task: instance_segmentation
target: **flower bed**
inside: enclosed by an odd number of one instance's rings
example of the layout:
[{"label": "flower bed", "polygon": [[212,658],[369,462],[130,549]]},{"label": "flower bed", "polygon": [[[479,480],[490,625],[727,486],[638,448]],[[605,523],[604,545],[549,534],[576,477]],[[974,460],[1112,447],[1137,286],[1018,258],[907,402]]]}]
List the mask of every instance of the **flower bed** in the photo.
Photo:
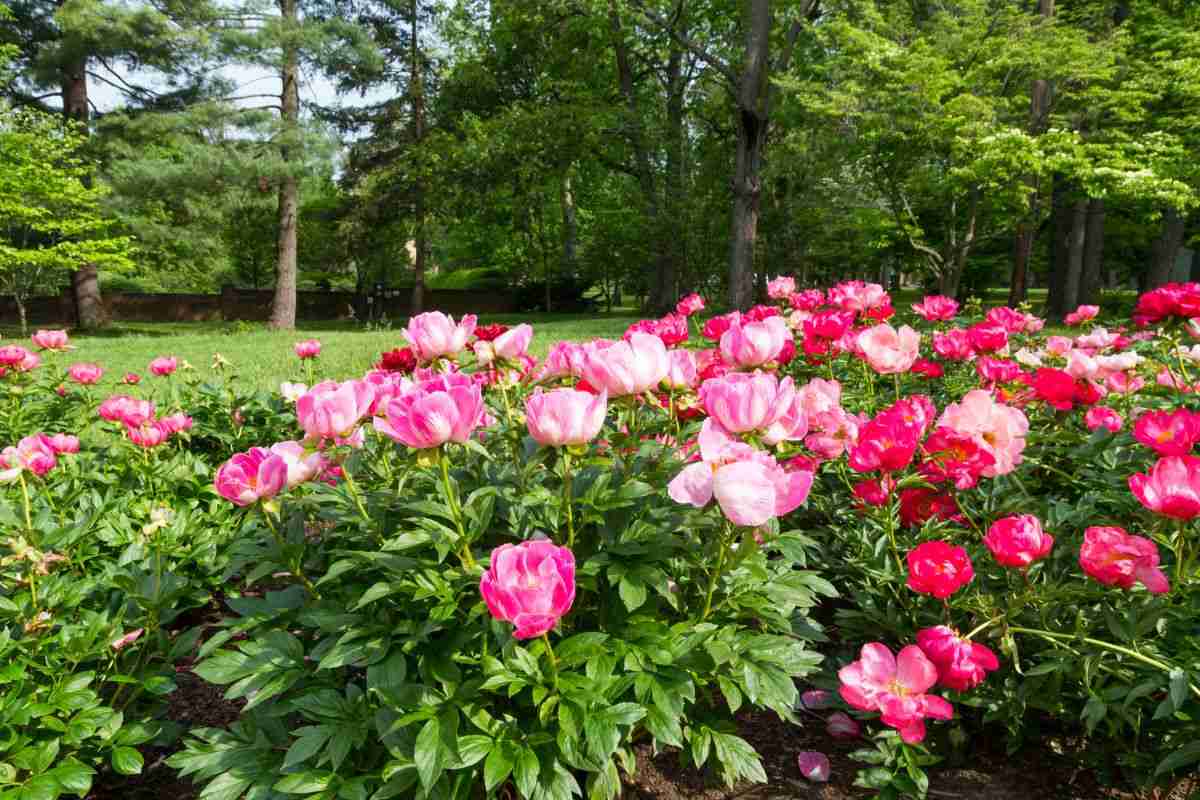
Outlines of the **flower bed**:
[{"label": "flower bed", "polygon": [[[697,322],[704,301],[691,295],[667,318],[637,322],[619,342],[558,343],[540,363],[527,354],[532,331],[425,313],[409,321],[407,347],[386,354],[368,375],[320,381],[335,358],[314,340],[297,343],[298,378],[275,394],[248,394],[214,362],[210,379],[170,356],[156,358],[125,395],[93,396],[104,365],[70,363],[65,333],[38,331],[35,348],[0,346],[0,434],[14,444],[0,454],[6,548],[2,592],[6,742],[0,784],[34,797],[86,793],[97,770],[139,771],[142,744],[182,745],[169,763],[205,786],[205,797],[477,797],[497,791],[525,798],[615,797],[646,743],[733,783],[766,779],[757,754],[732,723],[738,712],[761,708],[788,722],[819,719],[832,736],[861,741],[859,783],[886,796],[925,795],[928,765],[969,753],[977,736],[1039,746],[1049,731],[1086,737],[1093,764],[1113,781],[1168,782],[1197,762],[1196,538],[1191,521],[1200,514],[1200,423],[1193,377],[1200,285],[1171,285],[1142,296],[1131,329],[1095,327],[1086,305],[1068,317],[1080,336],[1045,335],[1042,321],[1020,309],[967,307],[933,296],[912,307],[916,326],[892,324],[892,301],[880,286],[856,282],[800,291],[784,277],[769,284],[770,304]],[[195,657],[197,675],[244,703],[235,725],[182,731],[163,714],[178,663]],[[830,776],[824,753],[796,753],[798,775],[817,782]]]}]

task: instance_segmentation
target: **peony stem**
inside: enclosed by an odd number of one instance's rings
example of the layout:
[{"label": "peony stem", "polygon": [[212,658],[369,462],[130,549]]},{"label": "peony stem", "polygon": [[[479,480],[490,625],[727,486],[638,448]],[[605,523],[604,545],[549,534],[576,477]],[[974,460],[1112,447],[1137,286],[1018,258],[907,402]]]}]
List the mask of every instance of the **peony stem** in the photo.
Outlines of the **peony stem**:
[{"label": "peony stem", "polygon": [[575,530],[573,516],[573,475],[570,451],[564,447],[561,451],[563,470],[563,508],[568,531],[567,544],[568,549],[573,548],[575,540]]},{"label": "peony stem", "polygon": [[971,640],[975,636],[990,627],[1000,622],[1006,618],[1002,615],[989,620],[988,620],[973,629],[963,637],[966,640]]},{"label": "peony stem", "polygon": [[[316,587],[303,572],[300,556],[298,553],[295,557],[291,558],[289,568],[292,573],[305,587],[315,599],[319,600],[321,596]],[[270,512],[264,509],[263,516],[283,556],[287,558],[287,545],[274,522]]]},{"label": "peony stem", "polygon": [[727,554],[728,546],[727,536],[731,528],[730,524],[726,522],[719,540],[719,549],[718,560],[715,570],[711,573],[709,583],[707,588],[705,602],[701,617],[701,621],[705,620],[711,612],[713,595],[718,581],[722,574]]},{"label": "peony stem", "polygon": [[461,507],[458,500],[457,492],[451,481],[449,473],[449,459],[445,445],[439,447],[442,478],[448,504],[458,532],[461,545],[459,553],[460,560],[464,568],[472,571],[476,565],[470,549],[470,545],[463,522]]},{"label": "peony stem", "polygon": [[556,689],[558,685],[558,664],[557,659],[548,636],[548,632],[544,632],[541,637],[543,641],[551,663],[553,673],[552,675],[553,683]]},{"label": "peony stem", "polygon": [[352,477],[349,470],[343,465],[342,475],[358,510],[365,521],[369,526],[372,522],[363,501],[363,495],[357,484]]}]

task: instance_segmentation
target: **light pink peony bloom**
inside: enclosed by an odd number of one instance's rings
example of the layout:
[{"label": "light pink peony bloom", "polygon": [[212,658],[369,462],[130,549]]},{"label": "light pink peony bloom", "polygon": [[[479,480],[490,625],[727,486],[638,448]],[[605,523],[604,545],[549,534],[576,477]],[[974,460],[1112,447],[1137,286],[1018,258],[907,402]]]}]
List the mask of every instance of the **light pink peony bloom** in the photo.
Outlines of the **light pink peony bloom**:
[{"label": "light pink peony bloom", "polygon": [[320,382],[297,400],[296,412],[299,423],[310,439],[351,439],[359,422],[368,413],[375,394],[370,384],[364,381],[350,380],[340,384],[334,381]]},{"label": "light pink peony bloom", "polygon": [[319,356],[322,348],[321,341],[314,339],[310,339],[294,343],[294,353],[302,360],[312,359]]},{"label": "light pink peony bloom", "polygon": [[100,403],[97,410],[98,415],[103,419],[110,422],[119,422],[122,418],[125,406],[135,399],[127,395],[113,395]]},{"label": "light pink peony bloom", "polygon": [[919,356],[920,334],[907,325],[901,326],[898,331],[888,324],[884,323],[870,328],[858,335],[857,342],[868,364],[879,374],[897,374],[907,372]]},{"label": "light pink peony bloom", "polygon": [[545,392],[536,390],[527,398],[525,403],[527,427],[532,438],[543,446],[560,446],[583,445],[594,439],[602,428],[607,413],[607,395],[603,392],[597,395],[567,388],[563,388]]},{"label": "light pink peony bloom", "polygon": [[41,478],[52,470],[57,464],[57,453],[45,438],[43,433],[22,438],[15,447],[5,448],[4,452],[7,469],[27,470]]},{"label": "light pink peony bloom", "polygon": [[951,298],[940,295],[925,296],[920,304],[913,304],[911,307],[913,311],[927,321],[948,321],[956,315],[959,309],[959,303]]},{"label": "light pink peony bloom", "polygon": [[161,421],[153,419],[148,419],[137,425],[125,424],[127,436],[132,443],[146,449],[157,447],[167,442],[172,434],[170,427]]},{"label": "light pink peony bloom", "polygon": [[27,352],[23,359],[13,367],[18,372],[26,373],[32,371],[42,364],[40,355],[31,352]]},{"label": "light pink peony bloom", "polygon": [[881,712],[883,722],[899,731],[903,741],[912,744],[922,741],[926,734],[924,718],[949,720],[953,717],[953,706],[943,698],[925,693],[938,681],[937,668],[916,645],[906,646],[895,657],[883,643],[870,643],[862,647],[860,659],[839,670],[840,694],[847,703],[860,710]]},{"label": "light pink peony bloom", "polygon": [[302,442],[295,441],[284,441],[272,445],[269,449],[271,454],[282,459],[286,467],[286,485],[289,489],[319,477],[328,466],[328,461],[321,453],[306,449]]},{"label": "light pink peony bloom", "polygon": [[609,397],[618,397],[641,394],[656,389],[670,371],[670,363],[666,348],[659,337],[641,332],[634,332],[625,340],[617,342],[594,342],[584,348],[581,366],[581,377],[596,389],[606,391]]},{"label": "light pink peony bloom", "polygon": [[1114,372],[1106,377],[1104,384],[1105,388],[1109,391],[1118,394],[1134,394],[1141,390],[1146,384],[1145,379],[1137,375],[1131,376],[1126,373],[1120,372]]},{"label": "light pink peony bloom", "polygon": [[120,408],[119,421],[127,427],[137,427],[155,420],[157,412],[154,402],[133,398],[129,398]]},{"label": "light pink peony bloom", "polygon": [[473,315],[464,315],[456,326],[453,318],[437,311],[433,311],[420,314],[410,319],[404,335],[421,363],[426,363],[440,357],[453,357],[466,348],[467,344],[477,325],[477,317]]},{"label": "light pink peony bloom", "polygon": [[518,639],[534,638],[550,631],[571,608],[575,595],[575,558],[567,547],[559,547],[547,540],[533,540],[514,544],[502,544],[491,553],[489,569],[481,577],[480,590],[489,611],[494,618],[510,622],[515,626],[514,637]]},{"label": "light pink peony bloom", "polygon": [[699,437],[701,461],[685,467],[668,485],[668,495],[676,501],[699,508],[705,506],[715,497],[724,515],[734,524],[755,527],[793,510],[806,500],[813,481],[813,472],[805,470],[787,472],[768,454],[732,440],[711,420],[706,420]]},{"label": "light pink peony bloom", "polygon": [[768,317],[760,321],[752,321],[741,315],[734,313],[728,329],[720,336],[720,350],[723,358],[727,363],[744,368],[749,368],[761,366],[777,358],[783,349],[786,342],[791,336],[786,320],[779,316]]},{"label": "light pink peony bloom", "polygon": [[217,469],[214,479],[214,487],[219,495],[239,506],[246,506],[264,499],[271,499],[287,486],[288,468],[284,458],[264,448],[255,447],[247,452],[236,454]]},{"label": "light pink peony bloom", "polygon": [[1064,318],[1064,322],[1069,326],[1076,326],[1094,318],[1098,315],[1100,308],[1095,305],[1081,305],[1074,311],[1067,314]]},{"label": "light pink peony bloom", "polygon": [[[1105,328],[1096,326],[1089,334],[1079,336],[1075,340],[1076,347],[1100,351],[1117,344],[1121,338],[1120,333],[1110,332]],[[1063,337],[1050,337],[1054,339]]]},{"label": "light pink peony bloom", "polygon": [[103,375],[104,371],[99,365],[88,363],[78,363],[70,366],[68,370],[69,377],[75,382],[81,385],[93,385],[97,383]]},{"label": "light pink peony bloom", "polygon": [[832,738],[841,740],[856,739],[861,735],[861,725],[844,712],[838,711],[829,716],[826,726],[826,731]]},{"label": "light pink peony bloom", "polygon": [[33,344],[43,350],[56,351],[64,351],[70,348],[68,336],[66,330],[38,330],[31,337]]},{"label": "light pink peony bloom", "polygon": [[1069,337],[1059,336],[1051,336],[1046,339],[1045,347],[1046,351],[1052,355],[1065,357],[1071,352],[1075,344]]},{"label": "light pink peony bloom", "polygon": [[1149,592],[1159,594],[1169,592],[1170,586],[1167,577],[1159,567],[1159,556],[1157,546],[1147,538],[1128,534],[1124,529],[1117,527],[1090,527],[1085,530],[1085,535],[1079,556],[1079,562],[1084,572],[1103,584],[1130,590],[1136,582],[1141,582]]},{"label": "light pink peony bloom", "polygon": [[1099,366],[1096,360],[1083,351],[1075,349],[1071,351],[1067,357],[1066,372],[1076,379],[1090,379],[1096,376],[1099,370]]},{"label": "light pink peony bloom", "polygon": [[[700,386],[699,397],[707,414],[728,432],[741,433],[768,428],[792,408],[796,395],[792,380],[789,376],[780,380],[773,374],[756,371],[752,373],[731,373],[722,377],[708,379]],[[799,406],[802,420],[804,407]]]},{"label": "light pink peony bloom", "polygon": [[481,387],[468,376],[460,373],[450,373],[439,377],[424,380],[388,403],[385,417],[374,418],[374,427],[381,433],[414,449],[425,449],[439,446],[447,442],[464,443],[484,421],[485,411]]},{"label": "light pink peony bloom", "polygon": [[285,381],[280,384],[280,394],[287,400],[294,403],[308,391],[308,387],[302,383]]},{"label": "light pink peony bloom", "polygon": [[798,754],[797,760],[802,775],[811,782],[824,783],[829,781],[831,770],[831,766],[828,757],[822,753],[814,751],[803,751]]},{"label": "light pink peony bloom", "polygon": [[532,326],[528,324],[520,324],[497,337],[492,343],[495,357],[514,362],[527,353],[533,334]]},{"label": "light pink peony bloom", "polygon": [[797,393],[807,418],[810,427],[819,427],[822,416],[841,409],[841,386],[838,381],[815,378],[797,389]]},{"label": "light pink peony bloom", "polygon": [[193,418],[182,412],[178,412],[161,418],[159,422],[164,427],[173,435],[182,432],[190,430],[194,424]]},{"label": "light pink peony bloom", "polygon": [[821,415],[814,426],[815,430],[805,438],[805,445],[816,454],[826,459],[835,459],[857,443],[860,430],[868,421],[864,415],[855,416],[848,413],[838,406],[834,411]]},{"label": "light pink peony bloom", "polygon": [[795,278],[788,276],[780,276],[768,281],[767,286],[767,293],[769,298],[777,300],[788,300],[796,290]]},{"label": "light pink peony bloom", "polygon": [[684,390],[696,387],[699,381],[699,373],[695,354],[692,350],[678,349],[668,350],[669,368],[664,384],[670,389]]},{"label": "light pink peony bloom", "polygon": [[178,366],[178,359],[174,356],[160,356],[152,360],[148,366],[148,370],[151,374],[161,377],[168,376],[174,373]]},{"label": "light pink peony bloom", "polygon": [[1141,504],[1149,510],[1157,514],[1179,520],[1190,520],[1200,516],[1200,459],[1189,455],[1161,457],[1146,473],[1135,473],[1128,478],[1129,488]]},{"label": "light pink peony bloom", "polygon": [[947,427],[974,440],[977,445],[992,455],[995,463],[981,471],[983,476],[991,477],[1011,473],[1021,461],[1029,426],[1028,420],[1022,411],[996,401],[992,394],[985,390],[977,389],[969,392],[958,403],[947,406],[938,420],[935,427]]},{"label": "light pink peony bloom", "polygon": [[57,433],[55,434],[40,434],[41,441],[50,448],[56,455],[71,454],[78,453],[80,449],[80,440],[76,436],[63,433]]}]

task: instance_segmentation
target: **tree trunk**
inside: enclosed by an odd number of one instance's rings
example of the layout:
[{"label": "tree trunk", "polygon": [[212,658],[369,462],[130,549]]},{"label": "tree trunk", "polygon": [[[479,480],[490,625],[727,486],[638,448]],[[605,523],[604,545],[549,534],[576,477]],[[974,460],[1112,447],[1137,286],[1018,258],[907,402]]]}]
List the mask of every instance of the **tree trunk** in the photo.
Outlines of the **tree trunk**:
[{"label": "tree trunk", "polygon": [[[296,146],[299,133],[299,96],[298,92],[299,56],[296,43],[285,44],[281,76],[281,116],[283,144],[281,154],[287,173],[281,178],[278,199],[278,232],[276,278],[271,314],[268,325],[272,329],[293,330],[296,323],[299,186],[298,178],[291,173],[292,151]],[[294,29],[299,23],[296,0],[277,0],[284,29]]]},{"label": "tree trunk", "polygon": [[1052,199],[1052,235],[1048,243],[1050,270],[1047,283],[1047,294],[1046,315],[1060,320],[1066,312],[1064,294],[1069,258],[1069,248],[1072,219],[1070,197],[1070,190],[1064,177],[1056,174],[1053,178]]},{"label": "tree trunk", "polygon": [[1062,296],[1063,312],[1068,313],[1076,309],[1079,304],[1079,300],[1086,236],[1089,201],[1085,198],[1081,198],[1072,203],[1070,216],[1071,222],[1068,245],[1068,256]]},{"label": "tree trunk", "polygon": [[[414,315],[423,312],[424,305],[427,241],[424,177],[419,172],[414,187],[415,250],[414,257],[414,283],[409,313]],[[410,40],[411,44],[410,63],[410,91],[412,95],[412,118],[414,147],[419,151],[424,135],[424,99],[422,75],[419,53],[418,20],[418,0],[412,0]]]},{"label": "tree trunk", "polygon": [[569,167],[564,173],[560,186],[560,202],[562,214],[562,274],[574,277],[577,267],[577,249],[578,231],[577,214]]},{"label": "tree trunk", "polygon": [[[662,238],[656,280],[657,312],[671,311],[679,295],[679,282],[684,263],[686,227],[683,222],[686,205],[686,187],[684,177],[684,160],[687,139],[684,124],[684,105],[686,82],[683,70],[685,52],[679,42],[673,38],[667,65],[666,83],[667,93],[665,176],[663,205],[665,212],[659,234]],[[688,36],[686,0],[679,3],[675,23],[682,36]]]},{"label": "tree trunk", "polygon": [[747,7],[745,53],[736,93],[737,143],[733,189],[734,196],[729,264],[729,302],[733,308],[747,309],[754,301],[754,261],[761,192],[760,174],[763,148],[768,122],[765,92],[767,86],[768,58],[772,20],[769,0],[748,0]]},{"label": "tree trunk", "polygon": [[[1037,218],[1039,211],[1038,182],[1032,174],[1025,179],[1031,190],[1029,201],[1029,218],[1019,223],[1014,239],[1013,264],[1008,305],[1015,308],[1026,299],[1028,286],[1028,267],[1037,230]],[[1029,130],[1034,136],[1044,129],[1051,96],[1051,87],[1048,81],[1036,78],[1031,85]],[[1039,13],[1044,22],[1054,16],[1055,0],[1039,0]]]},{"label": "tree trunk", "polygon": [[1189,275],[1189,280],[1193,282],[1200,282],[1200,252],[1193,250],[1191,256]]},{"label": "tree trunk", "polygon": [[101,294],[99,289],[98,272],[94,264],[86,264],[72,274],[72,289],[75,302],[76,320],[80,328],[91,329],[103,326],[108,320],[103,306]]},{"label": "tree trunk", "polygon": [[[87,133],[90,114],[87,79],[87,60],[84,56],[65,67],[61,76],[61,93],[64,117],[80,124],[81,132]],[[78,326],[83,329],[96,329],[106,324],[98,280],[95,268],[91,266],[87,276],[80,277],[79,272],[89,268],[82,267],[73,274],[72,279]],[[90,184],[90,178],[85,183]]]},{"label": "tree trunk", "polygon": [[1168,206],[1164,211],[1161,234],[1153,241],[1150,263],[1147,270],[1143,291],[1155,289],[1170,281],[1177,260],[1179,248],[1182,244],[1184,231],[1184,217],[1173,207]]},{"label": "tree trunk", "polygon": [[1084,247],[1082,272],[1079,293],[1079,304],[1097,305],[1100,301],[1103,278],[1103,254],[1106,211],[1104,198],[1092,198],[1088,205],[1086,228],[1086,239]]},{"label": "tree trunk", "polygon": [[14,296],[14,301],[17,307],[21,336],[27,335],[28,331],[27,310],[23,294],[17,293]]}]

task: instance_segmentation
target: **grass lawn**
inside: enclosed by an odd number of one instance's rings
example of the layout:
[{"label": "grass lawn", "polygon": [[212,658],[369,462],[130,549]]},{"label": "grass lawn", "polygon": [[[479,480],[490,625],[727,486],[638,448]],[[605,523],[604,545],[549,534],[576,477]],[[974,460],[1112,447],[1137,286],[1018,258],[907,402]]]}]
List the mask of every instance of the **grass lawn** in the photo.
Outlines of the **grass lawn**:
[{"label": "grass lawn", "polygon": [[[317,365],[317,375],[341,379],[360,376],[377,361],[381,352],[406,345],[399,325],[385,330],[366,330],[357,324],[333,322],[301,323],[295,332],[272,332],[261,325],[242,323],[124,323],[94,335],[71,333],[76,349],[65,355],[47,355],[46,362],[56,358],[63,369],[75,362],[99,363],[106,371],[100,385],[102,389],[113,390],[126,372],[138,372],[148,381],[147,365],[155,356],[174,356],[186,361],[206,376],[216,352],[233,364],[233,373],[243,380],[265,389],[276,389],[282,380],[304,380],[304,369],[292,350],[294,342],[314,337],[322,342],[323,350]],[[535,334],[530,352],[542,357],[554,341],[565,340],[586,340],[598,337],[619,338],[626,328],[640,317],[627,314],[531,314],[523,315],[488,315],[480,323],[533,324]],[[0,343],[19,343],[32,348],[29,340],[13,328],[5,328]]]}]

